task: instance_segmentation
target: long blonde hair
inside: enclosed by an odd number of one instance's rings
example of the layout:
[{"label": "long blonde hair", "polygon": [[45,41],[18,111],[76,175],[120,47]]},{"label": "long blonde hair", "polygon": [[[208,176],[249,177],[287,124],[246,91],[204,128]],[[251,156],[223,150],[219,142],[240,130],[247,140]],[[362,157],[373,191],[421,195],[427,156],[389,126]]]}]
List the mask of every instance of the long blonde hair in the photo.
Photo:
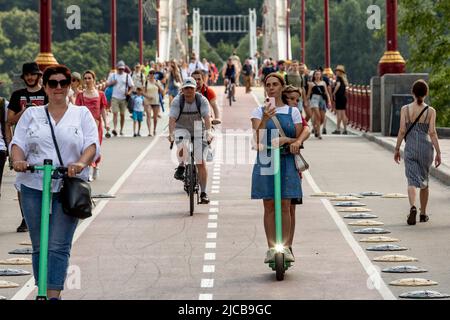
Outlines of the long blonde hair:
[{"label": "long blonde hair", "polygon": [[346,74],[344,73],[343,72],[341,76],[343,80],[346,87],[350,86],[349,85],[349,82]]}]

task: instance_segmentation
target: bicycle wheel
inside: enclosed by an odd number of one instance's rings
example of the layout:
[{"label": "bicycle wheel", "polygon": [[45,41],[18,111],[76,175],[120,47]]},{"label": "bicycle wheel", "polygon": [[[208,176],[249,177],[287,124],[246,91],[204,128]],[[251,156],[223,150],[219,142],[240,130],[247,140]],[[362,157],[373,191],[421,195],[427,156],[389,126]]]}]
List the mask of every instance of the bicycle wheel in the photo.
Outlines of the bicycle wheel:
[{"label": "bicycle wheel", "polygon": [[195,185],[194,166],[195,165],[188,165],[189,182],[188,191],[190,203],[190,216],[192,216],[194,211],[194,201]]}]

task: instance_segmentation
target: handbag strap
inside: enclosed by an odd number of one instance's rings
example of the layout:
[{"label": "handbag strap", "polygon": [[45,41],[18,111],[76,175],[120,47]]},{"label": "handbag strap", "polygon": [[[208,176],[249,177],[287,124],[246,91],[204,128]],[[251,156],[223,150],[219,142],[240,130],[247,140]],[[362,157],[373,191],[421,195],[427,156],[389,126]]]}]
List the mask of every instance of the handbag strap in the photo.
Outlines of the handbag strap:
[{"label": "handbag strap", "polygon": [[56,150],[59,161],[61,166],[64,166],[60,152],[56,138],[50,116],[48,109],[48,107],[45,107],[46,114],[49,122],[49,124],[51,131],[52,137]]},{"label": "handbag strap", "polygon": [[282,137],[286,137],[286,135],[278,119],[275,114],[271,119],[274,123],[277,128],[278,129],[281,136]]},{"label": "handbag strap", "polygon": [[[418,116],[414,122],[408,129],[406,133],[404,138],[406,142],[406,138],[407,136],[413,128],[418,122],[419,120],[426,110],[428,110],[429,106],[427,105]],[[405,111],[409,113],[409,110],[408,109]]]}]

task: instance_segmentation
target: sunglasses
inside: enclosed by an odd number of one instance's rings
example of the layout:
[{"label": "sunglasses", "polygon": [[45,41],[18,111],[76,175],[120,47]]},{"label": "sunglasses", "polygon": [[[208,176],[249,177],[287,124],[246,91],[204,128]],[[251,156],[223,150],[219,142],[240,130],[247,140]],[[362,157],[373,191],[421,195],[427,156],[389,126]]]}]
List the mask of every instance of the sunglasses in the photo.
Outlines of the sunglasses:
[{"label": "sunglasses", "polygon": [[70,81],[66,79],[63,80],[59,80],[61,81],[55,80],[48,80],[47,84],[51,89],[55,89],[58,87],[58,83],[62,89],[63,89],[67,88],[70,84]]},{"label": "sunglasses", "polygon": [[148,74],[153,75],[155,74],[155,72],[151,72]]}]

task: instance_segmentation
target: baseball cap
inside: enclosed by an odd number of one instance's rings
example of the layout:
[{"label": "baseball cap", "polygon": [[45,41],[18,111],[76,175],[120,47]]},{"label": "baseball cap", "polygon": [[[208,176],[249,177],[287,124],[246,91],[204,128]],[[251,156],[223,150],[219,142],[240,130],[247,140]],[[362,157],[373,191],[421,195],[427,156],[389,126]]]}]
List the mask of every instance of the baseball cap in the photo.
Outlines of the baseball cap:
[{"label": "baseball cap", "polygon": [[191,77],[189,77],[184,80],[182,88],[185,88],[190,87],[195,89],[197,86],[197,82]]},{"label": "baseball cap", "polygon": [[124,61],[119,61],[116,66],[118,69],[125,69],[125,65]]},{"label": "baseball cap", "polygon": [[71,75],[72,79],[76,79],[81,81],[81,74],[77,72],[73,72]]}]

